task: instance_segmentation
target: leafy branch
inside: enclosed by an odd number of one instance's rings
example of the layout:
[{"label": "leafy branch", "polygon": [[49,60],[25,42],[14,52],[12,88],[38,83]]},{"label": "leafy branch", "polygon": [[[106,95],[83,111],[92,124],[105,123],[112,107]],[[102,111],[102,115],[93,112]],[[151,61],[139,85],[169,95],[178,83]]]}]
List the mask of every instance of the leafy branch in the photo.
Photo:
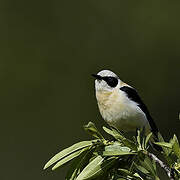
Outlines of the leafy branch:
[{"label": "leafy branch", "polygon": [[53,165],[52,170],[54,170],[59,167],[70,162],[71,164],[66,176],[66,180],[80,180],[93,179],[97,180],[101,179],[114,180],[160,180],[159,176],[157,172],[157,163],[165,171],[170,180],[175,180],[180,178],[180,148],[178,140],[175,134],[169,142],[165,142],[162,136],[159,133],[159,138],[160,142],[156,142],[155,144],[162,147],[163,151],[159,154],[163,159],[163,161],[158,158],[157,156],[150,152],[150,141],[152,136],[152,132],[146,136],[139,129],[137,132],[137,136],[131,140],[127,138],[119,131],[115,129],[110,129],[104,126],[103,128],[105,132],[113,137],[113,140],[105,139],[92,122],[89,122],[84,128],[88,133],[95,138],[92,140],[79,142],[63,150],[57,154],[47,162],[43,169],[45,169]]}]

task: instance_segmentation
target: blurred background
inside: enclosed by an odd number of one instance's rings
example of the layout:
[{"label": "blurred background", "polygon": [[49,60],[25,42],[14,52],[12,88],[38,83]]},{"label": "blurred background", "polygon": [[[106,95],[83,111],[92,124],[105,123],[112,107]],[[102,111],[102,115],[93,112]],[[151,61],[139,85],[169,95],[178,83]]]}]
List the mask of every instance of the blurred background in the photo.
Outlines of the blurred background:
[{"label": "blurred background", "polygon": [[71,1],[59,0],[45,1],[1,0],[0,5],[0,91],[1,147],[1,168],[0,179],[4,180],[17,179],[57,180],[64,179],[67,168],[58,169],[54,172],[42,170],[43,166],[54,154],[78,141],[90,138],[84,131],[82,126],[92,120],[100,128],[105,125],[98,111],[94,91],[94,80],[90,75],[104,69],[110,69],[117,73],[121,79],[136,87],[149,109],[164,137],[168,140],[174,133],[180,136],[180,122],[177,117],[180,110],[180,84],[179,80],[180,60],[180,19],[179,1],[161,1],[157,0],[147,1],[127,1],[89,0]]}]

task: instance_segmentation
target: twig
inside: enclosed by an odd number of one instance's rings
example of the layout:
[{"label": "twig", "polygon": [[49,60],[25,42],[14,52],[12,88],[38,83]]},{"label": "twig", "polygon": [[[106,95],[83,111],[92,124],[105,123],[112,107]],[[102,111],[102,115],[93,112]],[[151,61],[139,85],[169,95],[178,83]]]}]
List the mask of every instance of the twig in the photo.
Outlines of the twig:
[{"label": "twig", "polygon": [[156,156],[154,154],[147,152],[146,154],[157,163],[159,164],[161,168],[162,168],[166,171],[167,175],[168,176],[170,180],[175,180],[172,173],[171,169],[163,162]]}]

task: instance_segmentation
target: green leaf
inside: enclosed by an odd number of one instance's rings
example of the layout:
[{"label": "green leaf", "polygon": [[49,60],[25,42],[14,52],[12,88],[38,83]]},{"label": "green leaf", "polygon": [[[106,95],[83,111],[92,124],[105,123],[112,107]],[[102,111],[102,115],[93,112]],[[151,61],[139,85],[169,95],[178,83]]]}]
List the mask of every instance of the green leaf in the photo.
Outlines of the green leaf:
[{"label": "green leaf", "polygon": [[120,169],[122,168],[118,169],[118,170],[120,173],[121,174],[126,177],[129,176],[132,178],[134,176],[133,173],[126,169]]},{"label": "green leaf", "polygon": [[125,138],[125,137],[120,134],[119,132],[114,129],[111,130],[104,126],[103,127],[104,131],[114,137],[115,139],[120,140],[121,138],[121,140]]},{"label": "green leaf", "polygon": [[122,168],[118,169],[118,170],[120,173],[121,174],[126,178],[124,179],[129,179],[138,180],[142,180],[142,178],[136,173],[134,174],[130,171],[126,169],[120,169]]},{"label": "green leaf", "polygon": [[148,143],[150,139],[152,136],[152,132],[148,134],[145,140],[145,149],[147,149]]},{"label": "green leaf", "polygon": [[133,175],[129,170],[120,168],[120,169],[117,170],[120,171],[122,174],[131,175],[129,176]]},{"label": "green leaf", "polygon": [[85,148],[80,150],[73,152],[75,153],[72,153],[64,158],[60,160],[53,166],[52,170],[54,170],[66,163],[70,161],[81,154],[83,152],[89,149],[87,148]]},{"label": "green leaf", "polygon": [[132,141],[124,137],[121,133],[114,129],[111,130],[105,127],[103,127],[104,131],[111,135],[112,136],[116,139],[121,142],[126,146],[135,151],[137,150],[136,144]]},{"label": "green leaf", "polygon": [[161,147],[172,148],[172,144],[171,143],[163,142],[154,142],[154,144],[161,146]]},{"label": "green leaf", "polygon": [[174,142],[174,143],[172,147],[174,152],[178,159],[179,158],[180,160],[180,149],[178,140],[175,134],[173,138]]},{"label": "green leaf", "polygon": [[123,144],[131,149],[131,150],[136,151],[137,151],[137,145],[132,141],[128,139],[124,139],[123,142]]},{"label": "green leaf", "polygon": [[143,179],[138,173],[134,173],[134,176],[140,179],[140,180],[144,180]]},{"label": "green leaf", "polygon": [[69,180],[74,180],[78,175],[79,172],[80,174],[80,170],[79,165],[82,158],[84,154],[83,152],[81,155],[74,159],[73,160],[70,166],[66,175],[66,178],[64,179]]},{"label": "green leaf", "polygon": [[125,147],[118,141],[113,142],[112,144],[108,145],[105,146],[105,150],[111,151],[116,150],[122,149],[120,148],[127,150],[128,151],[132,150],[130,148],[126,147]]},{"label": "green leaf", "polygon": [[138,165],[135,163],[134,164],[138,170],[144,174],[148,174],[150,172],[142,166]]},{"label": "green leaf", "polygon": [[65,149],[58,153],[48,161],[44,167],[44,169],[48,168],[50,166],[60,160],[72,153],[79,150],[93,145],[93,142],[98,142],[94,140],[95,141],[85,141],[79,142]]},{"label": "green leaf", "polygon": [[142,149],[145,150],[146,149],[145,146],[145,137],[142,137]]},{"label": "green leaf", "polygon": [[100,132],[98,131],[94,123],[90,122],[88,124],[84,126],[85,131],[86,131],[94,137],[97,138],[104,139]]},{"label": "green leaf", "polygon": [[74,180],[85,166],[88,164],[90,158],[91,158],[93,150],[95,149],[91,148],[90,150],[86,151],[85,150],[82,154],[81,152],[81,155],[74,159],[68,171],[66,176],[66,180]]},{"label": "green leaf", "polygon": [[133,151],[132,153],[130,148],[121,146],[119,143],[114,143],[114,144],[106,146],[104,151],[103,152],[103,156],[115,156],[130,155],[135,154]]},{"label": "green leaf", "polygon": [[155,171],[156,173],[157,170],[156,163],[154,159],[152,161],[153,168]]},{"label": "green leaf", "polygon": [[96,174],[98,173],[95,173],[99,171],[99,173],[101,169],[101,165],[104,159],[102,156],[98,156],[88,164],[79,175],[76,180],[82,180],[87,179],[93,175]]},{"label": "green leaf", "polygon": [[143,149],[141,143],[141,137],[140,130],[138,130],[137,133],[137,137],[138,149],[139,151]]},{"label": "green leaf", "polygon": [[[168,158],[170,151],[170,149],[166,147],[163,147],[162,145],[163,152],[165,153],[167,161],[169,161],[169,156]],[[158,135],[159,142],[165,142],[161,134],[159,132]]]},{"label": "green leaf", "polygon": [[84,180],[97,177],[99,175],[100,175],[110,167],[112,166],[116,159],[114,158],[106,159],[99,155],[100,156],[98,156],[86,166],[83,170],[79,175],[76,180]]},{"label": "green leaf", "polygon": [[155,176],[155,180],[159,180],[161,179],[157,176]]},{"label": "green leaf", "polygon": [[140,160],[140,163],[142,167],[143,167],[148,171],[155,177],[156,176],[156,172],[154,168],[153,164],[150,159],[150,158],[146,156],[144,160],[145,161]]},{"label": "green leaf", "polygon": [[129,155],[133,155],[137,154],[133,152],[119,151],[104,151],[103,154],[103,156],[118,156]]}]

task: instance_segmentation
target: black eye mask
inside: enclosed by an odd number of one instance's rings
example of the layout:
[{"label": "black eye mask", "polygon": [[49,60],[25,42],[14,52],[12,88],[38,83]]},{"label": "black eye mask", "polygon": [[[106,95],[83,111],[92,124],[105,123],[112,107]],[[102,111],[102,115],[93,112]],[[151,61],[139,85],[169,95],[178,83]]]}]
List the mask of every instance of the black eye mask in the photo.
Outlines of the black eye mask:
[{"label": "black eye mask", "polygon": [[118,79],[114,77],[108,76],[102,77],[102,78],[105,82],[106,80],[106,82],[109,86],[113,88],[117,86],[118,82]]}]

